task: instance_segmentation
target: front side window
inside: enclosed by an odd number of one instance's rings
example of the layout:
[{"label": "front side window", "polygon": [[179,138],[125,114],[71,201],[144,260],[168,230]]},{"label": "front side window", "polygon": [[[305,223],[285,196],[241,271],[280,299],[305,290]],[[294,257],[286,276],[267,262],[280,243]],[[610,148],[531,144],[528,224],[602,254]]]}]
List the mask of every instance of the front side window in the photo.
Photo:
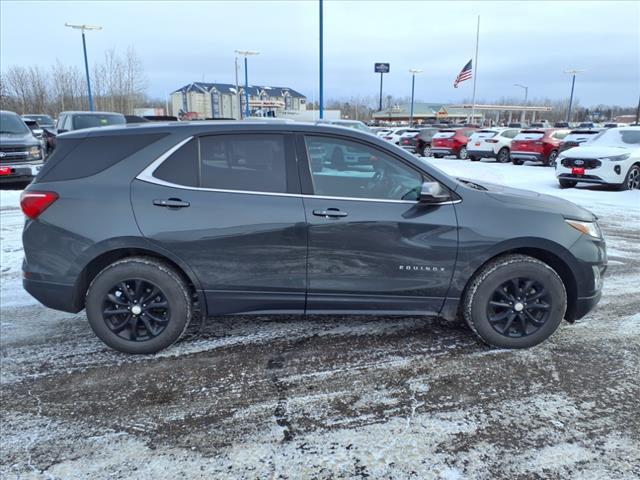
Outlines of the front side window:
[{"label": "front side window", "polygon": [[360,143],[334,138],[315,136],[306,136],[307,153],[310,163],[315,195],[324,196],[392,200],[418,200],[423,180],[422,174],[387,154],[379,150]]}]

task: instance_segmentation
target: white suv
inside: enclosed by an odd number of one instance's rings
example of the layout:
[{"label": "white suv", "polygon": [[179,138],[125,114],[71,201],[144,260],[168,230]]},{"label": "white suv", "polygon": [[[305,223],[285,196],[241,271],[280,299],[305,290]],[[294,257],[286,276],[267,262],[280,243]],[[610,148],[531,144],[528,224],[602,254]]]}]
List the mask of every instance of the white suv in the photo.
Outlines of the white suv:
[{"label": "white suv", "polygon": [[510,153],[511,143],[513,139],[520,131],[520,129],[512,128],[503,128],[499,127],[480,130],[472,134],[467,144],[467,150],[470,160],[476,161],[482,158],[493,158],[502,163],[510,162]]},{"label": "white suv", "polygon": [[382,138],[394,144],[399,145],[401,136],[407,133],[414,134],[419,132],[419,130],[414,128],[406,127],[398,127],[400,128],[395,128],[391,130],[391,132],[386,134]]},{"label": "white suv", "polygon": [[572,148],[561,153],[556,162],[556,175],[561,188],[572,188],[579,182],[613,185],[622,190],[640,189],[640,127],[632,127],[614,128],[603,131],[585,145]]}]

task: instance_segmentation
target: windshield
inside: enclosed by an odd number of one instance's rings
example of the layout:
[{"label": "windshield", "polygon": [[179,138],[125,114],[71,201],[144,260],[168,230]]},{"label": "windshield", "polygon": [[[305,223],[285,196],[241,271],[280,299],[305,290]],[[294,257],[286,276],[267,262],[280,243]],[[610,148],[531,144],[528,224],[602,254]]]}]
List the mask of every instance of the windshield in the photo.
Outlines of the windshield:
[{"label": "windshield", "polygon": [[25,134],[31,132],[19,116],[16,114],[8,112],[2,112],[0,115],[0,134]]},{"label": "windshield", "polygon": [[616,128],[612,129],[606,130],[596,136],[590,143],[591,145],[596,144],[600,146],[635,147],[640,147],[640,128],[632,129],[623,129]]},{"label": "windshield", "polygon": [[24,115],[23,118],[37,121],[39,125],[53,125],[54,123],[53,119],[47,115]]},{"label": "windshield", "polygon": [[112,114],[95,114],[91,115],[78,115],[74,117],[73,122],[74,130],[111,125],[125,124],[125,120],[124,116]]}]

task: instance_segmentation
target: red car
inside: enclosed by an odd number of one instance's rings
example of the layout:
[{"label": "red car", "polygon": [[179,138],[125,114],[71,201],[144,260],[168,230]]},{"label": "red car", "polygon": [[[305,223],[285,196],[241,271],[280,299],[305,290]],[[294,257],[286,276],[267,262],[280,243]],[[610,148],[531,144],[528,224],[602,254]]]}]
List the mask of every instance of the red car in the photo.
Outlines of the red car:
[{"label": "red car", "polygon": [[561,142],[571,131],[567,129],[543,128],[541,129],[530,129],[522,130],[513,140],[511,146],[511,157],[513,165],[522,165],[525,161],[529,160],[541,162],[547,165],[554,166],[558,155]]},{"label": "red car", "polygon": [[456,129],[443,129],[434,135],[431,142],[431,151],[434,157],[441,158],[447,155],[454,155],[461,159],[468,159],[468,154],[466,145],[473,132],[477,130],[476,128],[458,128]]}]

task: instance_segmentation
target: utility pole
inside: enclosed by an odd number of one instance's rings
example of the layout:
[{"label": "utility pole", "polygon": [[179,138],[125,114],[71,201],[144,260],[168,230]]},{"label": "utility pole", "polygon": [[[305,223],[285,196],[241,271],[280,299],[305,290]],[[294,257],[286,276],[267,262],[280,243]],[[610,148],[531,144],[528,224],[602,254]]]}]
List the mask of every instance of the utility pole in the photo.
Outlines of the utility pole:
[{"label": "utility pole", "polygon": [[423,71],[420,69],[409,69],[409,71],[412,75],[412,80],[411,99],[410,114],[409,127],[413,127],[414,107],[414,103],[415,81],[415,75],[420,73]]},{"label": "utility pole", "polygon": [[581,73],[584,71],[582,70],[573,69],[571,70],[565,70],[565,72],[564,73],[572,75],[572,79],[571,92],[570,96],[568,109],[567,112],[566,121],[568,124],[571,120],[571,113],[573,101],[576,74]]},{"label": "utility pole", "polygon": [[323,0],[319,0],[319,118],[323,119],[324,115],[323,92]]},{"label": "utility pole", "polygon": [[91,88],[89,69],[86,45],[85,34],[85,30],[100,30],[103,28],[100,26],[89,25],[83,24],[73,24],[65,23],[65,26],[73,29],[77,29],[81,30],[82,34],[82,39],[84,58],[86,77],[88,94],[89,112],[94,110],[93,98]]},{"label": "utility pole", "polygon": [[236,53],[244,57],[245,83],[245,118],[251,116],[249,101],[249,94],[248,71],[248,59],[247,61],[248,56],[258,55],[259,53],[258,51],[244,50],[245,51],[240,50],[236,50]]}]

